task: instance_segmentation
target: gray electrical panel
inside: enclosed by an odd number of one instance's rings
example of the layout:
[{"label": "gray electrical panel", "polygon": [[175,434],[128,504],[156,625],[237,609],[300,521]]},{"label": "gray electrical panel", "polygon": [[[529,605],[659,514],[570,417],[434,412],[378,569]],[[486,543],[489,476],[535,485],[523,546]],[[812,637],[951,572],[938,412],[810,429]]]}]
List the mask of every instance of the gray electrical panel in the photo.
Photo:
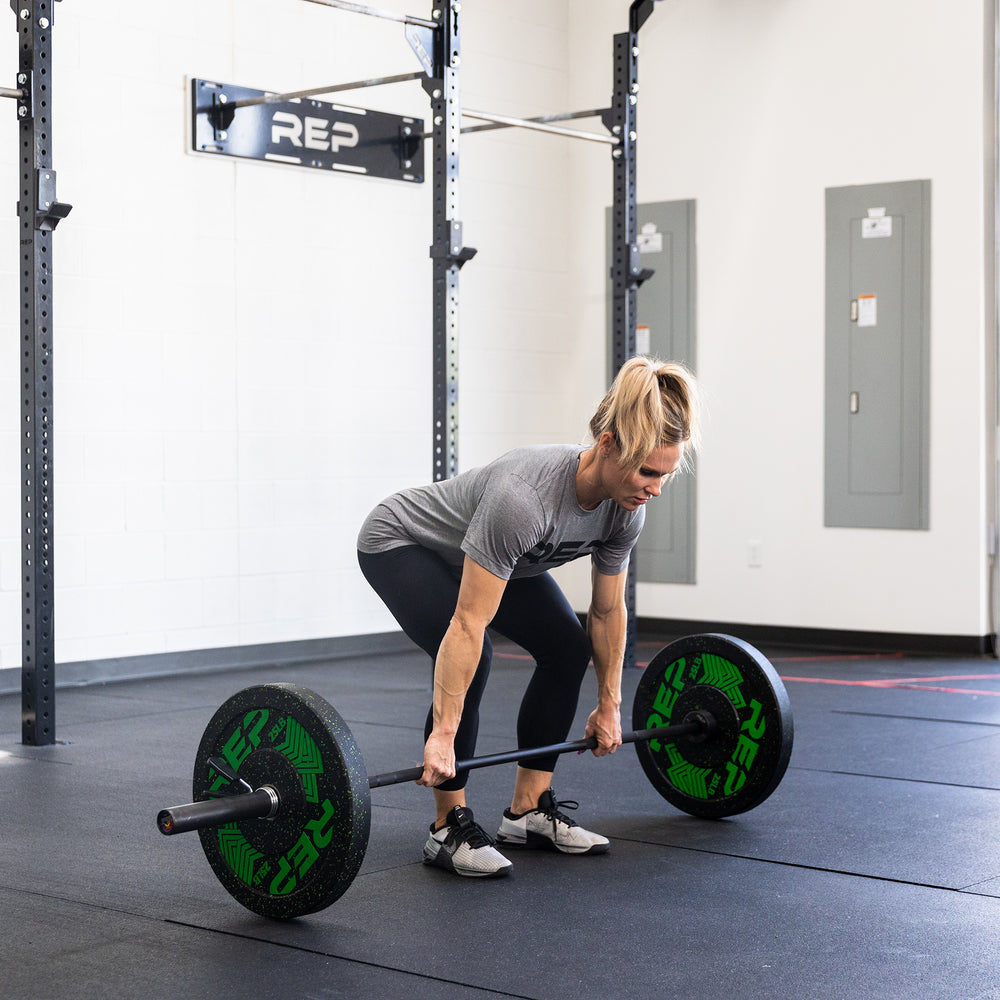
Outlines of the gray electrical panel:
[{"label": "gray electrical panel", "polygon": [[[637,227],[641,266],[656,273],[638,289],[636,353],[653,355],[663,360],[679,361],[695,369],[695,204],[693,200],[638,204]],[[641,582],[694,584],[695,576],[696,478],[691,473],[680,473],[646,509],[645,525],[635,550],[637,579]],[[611,300],[609,280],[608,293],[608,367],[611,371]],[[611,210],[607,209],[606,224],[609,272],[611,264]]]},{"label": "gray electrical panel", "polygon": [[929,522],[929,340],[930,180],[833,188],[826,190],[825,526],[927,530]]}]

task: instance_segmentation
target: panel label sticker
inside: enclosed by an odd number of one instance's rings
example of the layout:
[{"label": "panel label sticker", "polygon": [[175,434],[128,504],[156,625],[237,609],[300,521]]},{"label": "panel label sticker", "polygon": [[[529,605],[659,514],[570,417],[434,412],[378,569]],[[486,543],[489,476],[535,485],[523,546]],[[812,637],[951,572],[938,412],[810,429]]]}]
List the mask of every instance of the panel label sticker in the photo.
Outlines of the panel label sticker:
[{"label": "panel label sticker", "polygon": [[892,236],[893,228],[893,221],[892,216],[887,216],[884,206],[877,208],[868,208],[868,218],[862,219],[862,239],[887,238]]},{"label": "panel label sticker", "polygon": [[643,324],[636,325],[636,355],[649,355],[651,352],[651,335],[650,326]]},{"label": "panel label sticker", "polygon": [[877,298],[875,294],[858,295],[858,312],[857,323],[858,327],[877,327]]},{"label": "panel label sticker", "polygon": [[645,253],[658,253],[663,251],[663,233],[657,231],[655,223],[645,223],[637,237],[637,244],[640,254]]}]

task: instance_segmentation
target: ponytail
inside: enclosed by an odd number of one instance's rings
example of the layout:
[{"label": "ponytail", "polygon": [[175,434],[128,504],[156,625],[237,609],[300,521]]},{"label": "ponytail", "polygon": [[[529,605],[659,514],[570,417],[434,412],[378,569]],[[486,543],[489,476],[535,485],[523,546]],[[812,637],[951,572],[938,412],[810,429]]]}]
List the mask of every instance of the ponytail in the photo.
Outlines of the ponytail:
[{"label": "ponytail", "polygon": [[621,463],[628,468],[638,468],[652,451],[665,445],[686,444],[685,456],[698,445],[700,403],[697,383],[693,374],[683,365],[640,355],[632,357],[621,368],[590,422],[589,428],[595,442],[606,432],[611,433],[621,454]]}]

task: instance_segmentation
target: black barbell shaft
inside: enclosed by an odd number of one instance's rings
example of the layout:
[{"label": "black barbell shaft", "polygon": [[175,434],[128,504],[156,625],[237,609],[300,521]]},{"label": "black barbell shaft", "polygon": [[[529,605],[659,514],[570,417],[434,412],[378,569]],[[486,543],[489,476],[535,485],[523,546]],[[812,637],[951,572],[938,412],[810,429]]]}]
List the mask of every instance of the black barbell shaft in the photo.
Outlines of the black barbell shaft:
[{"label": "black barbell shaft", "polygon": [[[224,824],[242,819],[274,817],[281,807],[276,793],[271,786],[265,785],[255,791],[240,793],[164,809],[157,815],[157,825],[163,835],[171,835]],[[457,762],[456,773],[499,764],[596,749],[599,743],[595,736],[541,747],[516,750],[481,756]],[[678,738],[683,736],[710,735],[715,721],[709,713],[697,712],[689,714],[680,724],[622,733],[622,744],[642,742],[662,737]],[[418,780],[424,771],[422,765],[368,777],[369,789]]]},{"label": "black barbell shaft", "polygon": [[[503,752],[474,758],[456,763],[456,774],[475,769],[500,764],[562,754],[575,751],[579,752],[596,749],[598,745],[597,737],[593,737],[541,747]],[[707,731],[710,721],[706,718],[688,720],[677,725],[623,733],[622,744],[640,742],[667,735],[677,737]],[[423,766],[415,767],[368,777],[369,788],[375,788],[417,780],[422,776]]]}]

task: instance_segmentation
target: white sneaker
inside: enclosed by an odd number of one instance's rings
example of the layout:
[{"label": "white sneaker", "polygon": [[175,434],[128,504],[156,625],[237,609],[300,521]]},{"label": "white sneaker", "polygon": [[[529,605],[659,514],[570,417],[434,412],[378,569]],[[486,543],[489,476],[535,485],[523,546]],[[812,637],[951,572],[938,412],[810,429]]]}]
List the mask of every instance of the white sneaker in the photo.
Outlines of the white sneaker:
[{"label": "white sneaker", "polygon": [[509,808],[504,811],[497,837],[498,843],[552,849],[573,854],[597,854],[606,852],[610,845],[609,840],[601,835],[587,831],[562,812],[561,808],[576,809],[580,803],[573,801],[556,801],[551,788],[540,795],[538,808],[516,816]]},{"label": "white sneaker", "polygon": [[456,806],[446,816],[446,826],[437,831],[431,826],[430,835],[423,849],[424,863],[445,869],[459,875],[474,877],[500,877],[508,875],[512,869],[512,864],[492,846],[496,842],[474,821],[472,812],[468,807]]}]

